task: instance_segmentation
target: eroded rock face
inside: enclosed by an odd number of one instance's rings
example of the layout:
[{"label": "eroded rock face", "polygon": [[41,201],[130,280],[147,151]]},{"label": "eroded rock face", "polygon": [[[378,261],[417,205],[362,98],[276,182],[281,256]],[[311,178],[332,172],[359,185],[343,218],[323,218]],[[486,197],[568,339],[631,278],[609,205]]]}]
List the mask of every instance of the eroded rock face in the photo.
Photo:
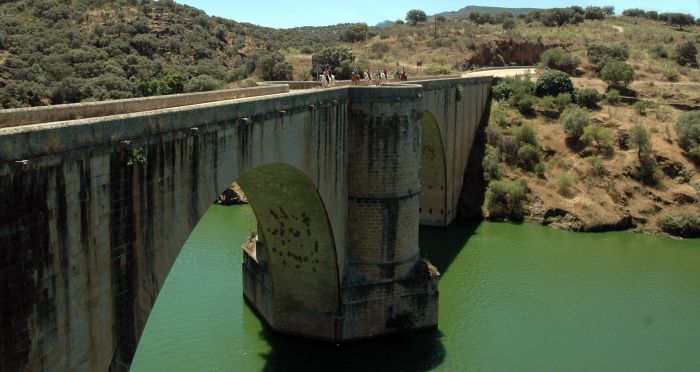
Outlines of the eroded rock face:
[{"label": "eroded rock face", "polygon": [[547,49],[557,45],[545,45],[540,42],[505,40],[496,40],[485,44],[480,45],[478,50],[471,57],[466,59],[465,63],[467,67],[476,66],[503,66],[511,64],[522,65],[533,65],[539,62],[541,54]]}]

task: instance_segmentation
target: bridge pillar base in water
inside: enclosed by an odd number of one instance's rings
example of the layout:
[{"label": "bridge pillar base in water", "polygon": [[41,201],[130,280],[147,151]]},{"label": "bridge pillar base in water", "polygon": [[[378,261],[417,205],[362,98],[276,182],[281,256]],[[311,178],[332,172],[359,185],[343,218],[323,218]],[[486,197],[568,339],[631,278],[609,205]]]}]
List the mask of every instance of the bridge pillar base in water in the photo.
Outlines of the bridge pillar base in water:
[{"label": "bridge pillar base in water", "polygon": [[[243,257],[243,290],[246,301],[265,321],[273,330],[283,333],[338,343],[367,339],[400,332],[436,328],[438,319],[438,274],[432,266],[423,260],[417,261],[410,273],[401,279],[382,282],[368,282],[347,284],[341,288],[342,303],[338,314],[308,314],[307,322],[336,322],[336,332],[334,338],[300,331],[304,327],[292,329],[280,325],[289,324],[288,319],[275,319],[272,308],[273,296],[267,266],[261,256],[261,250],[259,245],[257,259],[244,252]],[[287,317],[295,319],[303,318],[304,314],[288,313]]]}]

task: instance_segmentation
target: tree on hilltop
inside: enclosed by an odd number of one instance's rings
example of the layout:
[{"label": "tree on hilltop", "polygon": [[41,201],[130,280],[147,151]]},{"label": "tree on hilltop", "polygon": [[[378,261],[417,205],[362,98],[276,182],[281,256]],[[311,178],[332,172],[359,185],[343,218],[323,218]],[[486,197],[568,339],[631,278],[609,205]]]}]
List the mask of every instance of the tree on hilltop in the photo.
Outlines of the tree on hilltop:
[{"label": "tree on hilltop", "polygon": [[427,20],[427,16],[425,12],[421,10],[417,9],[411,9],[407,14],[405,20],[412,25],[415,25],[420,22],[426,22]]}]

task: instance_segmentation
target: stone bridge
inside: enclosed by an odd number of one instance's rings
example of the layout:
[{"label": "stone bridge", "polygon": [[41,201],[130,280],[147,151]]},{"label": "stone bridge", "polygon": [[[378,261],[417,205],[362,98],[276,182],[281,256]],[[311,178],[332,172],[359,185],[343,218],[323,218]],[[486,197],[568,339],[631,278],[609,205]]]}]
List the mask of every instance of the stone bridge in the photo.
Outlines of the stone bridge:
[{"label": "stone bridge", "polygon": [[484,110],[489,103],[490,78],[457,78],[381,87],[347,87],[298,92],[272,87],[220,96],[192,95],[32,109],[0,111],[0,356],[0,370],[127,370],[157,295],[185,240],[214,200],[232,181],[238,181],[248,196],[258,223],[258,237],[244,255],[244,294],[250,305],[277,331],[337,342],[366,338],[402,330],[436,327],[438,290],[435,270],[419,257],[418,223],[444,227],[454,220],[468,157]]}]

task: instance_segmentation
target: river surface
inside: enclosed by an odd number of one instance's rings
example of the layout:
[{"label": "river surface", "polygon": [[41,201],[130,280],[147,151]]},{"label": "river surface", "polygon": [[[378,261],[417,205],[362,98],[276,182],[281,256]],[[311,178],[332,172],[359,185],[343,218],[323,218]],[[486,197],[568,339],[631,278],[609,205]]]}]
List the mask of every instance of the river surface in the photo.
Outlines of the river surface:
[{"label": "river surface", "polygon": [[421,229],[421,251],[441,270],[439,330],[337,346],[272,333],[242,300],[241,244],[256,225],[250,207],[212,207],[195,229],[178,258],[151,313],[132,366],[132,371],[254,371],[264,370],[391,371],[396,370],[485,371],[700,371],[700,240],[678,241],[666,238],[628,233],[589,234],[564,232],[530,224],[482,223],[475,228]]}]

